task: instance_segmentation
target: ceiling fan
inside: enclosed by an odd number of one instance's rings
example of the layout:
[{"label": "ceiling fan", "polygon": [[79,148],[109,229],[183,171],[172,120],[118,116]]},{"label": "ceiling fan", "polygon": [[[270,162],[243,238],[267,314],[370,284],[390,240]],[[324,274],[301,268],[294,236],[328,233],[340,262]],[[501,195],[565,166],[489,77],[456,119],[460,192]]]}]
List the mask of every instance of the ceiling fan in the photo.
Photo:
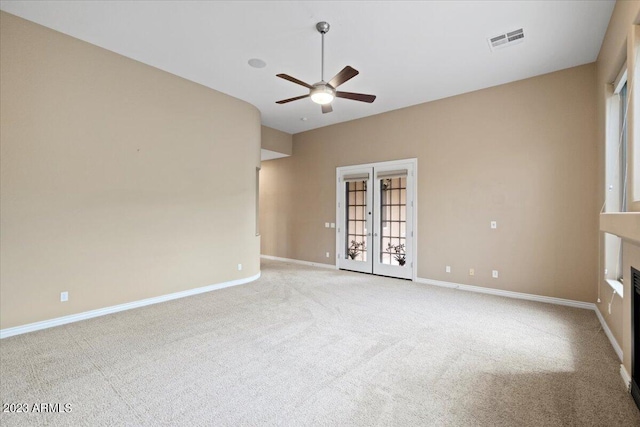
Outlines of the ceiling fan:
[{"label": "ceiling fan", "polygon": [[283,104],[305,98],[310,97],[313,102],[321,105],[323,113],[333,112],[331,104],[335,97],[349,99],[364,102],[371,103],[376,99],[376,95],[370,95],[350,92],[336,91],[337,87],[359,74],[354,68],[347,66],[342,70],[328,82],[324,82],[324,35],[329,31],[330,25],[324,21],[316,24],[316,29],[322,34],[321,78],[320,82],[311,85],[286,74],[277,74],[277,77],[287,80],[305,87],[309,89],[309,94],[304,95],[282,100],[275,102],[278,104]]}]

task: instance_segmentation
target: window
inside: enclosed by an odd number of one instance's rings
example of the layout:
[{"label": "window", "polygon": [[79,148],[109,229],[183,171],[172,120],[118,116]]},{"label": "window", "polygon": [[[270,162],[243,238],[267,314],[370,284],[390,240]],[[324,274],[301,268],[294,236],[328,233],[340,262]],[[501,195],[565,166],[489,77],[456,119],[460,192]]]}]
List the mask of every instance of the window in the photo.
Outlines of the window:
[{"label": "window", "polygon": [[395,265],[405,265],[405,260],[403,256],[406,246],[406,177],[395,177],[393,178],[382,178],[380,185],[381,217],[381,242],[380,262],[384,264]]},{"label": "window", "polygon": [[255,181],[255,232],[256,236],[260,236],[259,226],[260,218],[259,214],[260,186],[260,168],[256,166]]},{"label": "window", "polygon": [[[632,121],[634,128],[633,138],[630,144],[632,148],[631,152],[632,160],[630,163],[633,167],[631,171],[633,178],[632,185],[633,195],[633,201],[640,204],[640,96],[638,96],[638,90],[631,90],[628,95],[629,99],[626,105],[633,105],[633,115],[627,119]],[[635,26],[636,39],[634,49],[634,56],[635,58],[633,75],[636,89],[640,78],[640,26]],[[638,210],[638,205],[633,210]]]},{"label": "window", "polygon": [[620,105],[619,107],[620,113],[620,125],[619,150],[620,180],[619,185],[620,211],[623,212],[627,211],[627,147],[627,124],[628,116],[627,114],[628,106],[627,85],[626,80],[618,93]]},{"label": "window", "polygon": [[613,84],[613,91],[608,101],[607,110],[606,161],[606,191],[607,189],[605,208],[605,212],[622,212],[626,211],[627,165],[627,108],[628,104],[626,64]]},{"label": "window", "polygon": [[[627,208],[627,190],[628,184],[627,161],[627,115],[629,99],[627,93],[627,69],[625,64],[614,83],[608,100],[607,111],[606,156],[606,194],[604,212],[625,212]],[[605,280],[620,294],[623,271],[622,266],[622,240],[617,236],[605,233],[604,237],[605,251]]]},{"label": "window", "polygon": [[345,182],[347,195],[346,200],[346,222],[347,236],[345,252],[345,256],[353,260],[362,261],[367,261],[367,228],[366,230],[367,217],[366,213],[369,208],[367,205],[367,180],[362,181],[349,181]]}]

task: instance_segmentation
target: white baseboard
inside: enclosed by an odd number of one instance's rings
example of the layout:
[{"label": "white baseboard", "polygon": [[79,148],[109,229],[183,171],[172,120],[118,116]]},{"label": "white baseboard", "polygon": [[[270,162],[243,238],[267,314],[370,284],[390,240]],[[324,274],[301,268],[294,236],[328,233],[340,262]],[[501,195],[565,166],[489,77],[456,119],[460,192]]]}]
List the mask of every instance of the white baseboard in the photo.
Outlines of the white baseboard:
[{"label": "white baseboard", "polygon": [[284,258],[266,255],[261,255],[261,258],[277,261],[285,262],[302,265],[332,269],[336,269],[338,268],[334,265],[320,263],[317,263],[306,261],[294,259]]},{"label": "white baseboard", "polygon": [[245,284],[256,280],[260,277],[261,273],[255,275],[244,279],[239,279],[169,294],[159,296],[117,305],[52,319],[10,328],[0,329],[0,339],[57,326],[97,317],[123,311],[177,299],[229,287]]},{"label": "white baseboard", "polygon": [[468,285],[422,278],[416,278],[415,282],[443,287],[493,295],[526,300],[549,303],[553,304],[585,309],[595,310],[595,304],[584,302],[559,298],[536,295],[490,288]]},{"label": "white baseboard", "polygon": [[613,335],[599,309],[596,306],[595,311],[597,316],[607,337],[608,337],[616,353],[621,361],[623,360],[623,353],[622,349]]},{"label": "white baseboard", "polygon": [[620,367],[620,373],[623,380],[625,386],[625,390],[629,393],[631,392],[631,377],[626,370],[623,364],[621,364]]}]

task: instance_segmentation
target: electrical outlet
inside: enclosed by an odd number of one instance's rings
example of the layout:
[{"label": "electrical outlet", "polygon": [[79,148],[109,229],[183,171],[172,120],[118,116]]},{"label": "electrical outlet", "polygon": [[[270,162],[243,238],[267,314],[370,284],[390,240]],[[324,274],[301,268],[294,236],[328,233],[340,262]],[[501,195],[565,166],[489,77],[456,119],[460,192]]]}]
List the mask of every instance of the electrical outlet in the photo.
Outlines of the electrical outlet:
[{"label": "electrical outlet", "polygon": [[330,252],[326,252],[326,258],[330,258]]},{"label": "electrical outlet", "polygon": [[448,273],[452,272],[451,271],[451,267],[447,265],[445,268],[445,272]]},{"label": "electrical outlet", "polygon": [[475,275],[475,271],[474,268],[470,268],[469,270],[469,274],[470,276],[474,276]]},{"label": "electrical outlet", "polygon": [[491,221],[491,224],[490,222],[491,229],[497,229],[497,221]]},{"label": "electrical outlet", "polygon": [[242,264],[238,264],[237,267],[238,271],[241,271],[242,269]]},{"label": "electrical outlet", "polygon": [[498,270],[492,270],[492,277],[494,278],[498,278],[499,276]]},{"label": "electrical outlet", "polygon": [[68,300],[68,291],[65,291],[60,293],[60,301],[63,302],[67,302]]}]

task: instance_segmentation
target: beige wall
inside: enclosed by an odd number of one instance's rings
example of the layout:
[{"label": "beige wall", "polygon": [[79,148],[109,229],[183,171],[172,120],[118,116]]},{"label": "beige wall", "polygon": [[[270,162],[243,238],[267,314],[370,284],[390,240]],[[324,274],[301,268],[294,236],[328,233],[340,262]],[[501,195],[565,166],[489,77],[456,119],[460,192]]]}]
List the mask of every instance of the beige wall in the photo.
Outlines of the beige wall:
[{"label": "beige wall", "polygon": [[[418,159],[418,277],[591,302],[596,299],[598,219],[596,160],[595,64],[590,64],[521,81],[294,135],[294,156],[264,163],[261,177],[261,225],[263,254],[322,263],[333,262],[336,230],[324,228],[324,222],[335,222],[335,167],[414,157]],[[491,269],[499,269],[500,279],[491,279]],[[491,220],[498,221],[498,230],[490,230]],[[476,276],[468,276],[468,268],[475,268]],[[452,274],[445,273],[445,265],[452,265]],[[331,261],[324,256],[328,250],[332,255]]]},{"label": "beige wall", "polygon": [[[635,64],[635,50],[633,39],[638,37],[633,25],[639,23],[640,1],[617,1],[597,61],[597,131],[599,176],[598,197],[600,206],[604,203],[605,185],[605,137],[607,110],[607,99],[612,90],[612,83],[625,62],[632,68]],[[623,271],[625,282],[625,298],[614,297],[610,315],[607,307],[612,298],[612,289],[603,280],[599,284],[599,294],[602,301],[597,306],[623,351],[625,368],[631,373],[631,288],[629,282],[629,265],[640,266],[640,248],[633,242],[626,240],[623,245]],[[640,203],[633,201],[633,180],[629,179],[629,189],[628,193],[629,210],[640,212]],[[629,178],[633,177],[635,165],[632,148],[630,143],[628,162]],[[634,120],[628,122],[629,130],[629,142],[633,140],[635,131]],[[600,257],[600,272],[604,272],[604,249]],[[627,233],[625,227],[613,227],[623,235]],[[630,88],[633,80],[633,72],[628,75]],[[604,248],[604,241],[601,235],[600,247]],[[633,105],[630,112],[633,118]],[[629,235],[634,232],[629,229]]]},{"label": "beige wall", "polygon": [[261,148],[264,149],[288,155],[292,155],[292,135],[266,126],[261,126]]},{"label": "beige wall", "polygon": [[[0,328],[7,328],[122,303],[251,276],[259,273],[259,237],[255,237],[255,169],[260,163],[260,114],[254,107],[236,99],[2,12],[0,16],[0,77],[1,205]],[[70,302],[60,303],[60,291],[69,291]],[[243,271],[237,271],[237,263],[243,263]]]}]

